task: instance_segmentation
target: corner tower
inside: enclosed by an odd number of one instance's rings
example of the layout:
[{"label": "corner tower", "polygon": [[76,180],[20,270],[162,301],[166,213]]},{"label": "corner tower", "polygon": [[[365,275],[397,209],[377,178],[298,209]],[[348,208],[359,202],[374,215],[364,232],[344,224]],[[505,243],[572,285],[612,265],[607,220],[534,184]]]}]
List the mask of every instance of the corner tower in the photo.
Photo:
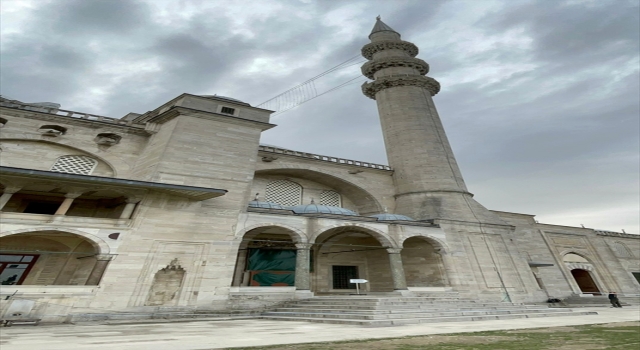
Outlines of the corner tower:
[{"label": "corner tower", "polygon": [[418,48],[412,43],[401,40],[400,34],[384,23],[378,17],[369,38],[372,42],[362,47],[362,55],[370,61],[361,66],[363,75],[375,81],[363,84],[362,89],[366,96],[376,100],[389,162],[394,169],[394,178],[396,205],[395,212],[418,219],[440,219],[462,221],[504,223],[499,218],[475,201],[468,191],[446,135],[432,97],[440,91],[440,85],[435,79],[425,76],[429,71],[429,65],[424,61],[415,57],[418,53]]}]

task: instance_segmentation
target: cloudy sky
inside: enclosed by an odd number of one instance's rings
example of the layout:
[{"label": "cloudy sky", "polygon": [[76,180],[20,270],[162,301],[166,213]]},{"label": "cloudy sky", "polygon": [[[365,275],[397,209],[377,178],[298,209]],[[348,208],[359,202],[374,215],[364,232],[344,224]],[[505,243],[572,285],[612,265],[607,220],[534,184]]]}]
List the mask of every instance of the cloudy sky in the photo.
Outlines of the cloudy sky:
[{"label": "cloudy sky", "polygon": [[[263,0],[259,1],[221,0],[1,0],[1,94],[25,102],[58,102],[63,108],[119,118],[129,112],[145,112],[182,93],[224,95],[259,104],[360,54],[377,15],[421,49],[418,57],[431,64],[430,75],[442,83],[442,91],[434,98],[470,191],[489,209],[535,214],[540,222],[639,233],[640,36],[639,0],[530,1],[466,0]],[[360,93],[361,77],[342,88],[309,101],[272,119],[278,127],[264,133],[262,142],[296,150],[387,164],[375,103]],[[314,81],[319,94],[358,76],[362,59],[354,59],[345,67]]]}]

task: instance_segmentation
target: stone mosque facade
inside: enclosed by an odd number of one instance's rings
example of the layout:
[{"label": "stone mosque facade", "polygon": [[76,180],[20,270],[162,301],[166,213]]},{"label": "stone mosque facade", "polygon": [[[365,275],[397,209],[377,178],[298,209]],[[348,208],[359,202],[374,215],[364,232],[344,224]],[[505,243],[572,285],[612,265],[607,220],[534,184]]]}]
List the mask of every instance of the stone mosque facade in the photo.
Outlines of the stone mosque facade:
[{"label": "stone mosque facade", "polygon": [[466,186],[433,101],[441,85],[428,75],[429,65],[416,57],[418,48],[378,19],[361,54],[368,59],[361,72],[372,81],[362,86],[363,94],[377,102],[389,166],[295,151],[260,144],[261,132],[272,128],[269,111],[232,98],[185,93],[144,114],[131,113],[119,119],[65,110],[53,103],[27,103],[6,99],[1,100],[0,294],[2,313],[18,306],[46,320],[68,320],[78,315],[157,310],[253,310],[287,301],[322,295],[343,295],[356,292],[351,278],[369,281],[358,286],[371,295],[419,295],[430,292],[453,291],[474,299],[520,303],[544,303],[550,298],[599,295],[614,291],[623,296],[640,296],[640,235],[537,223],[533,215],[488,210],[475,200]]}]

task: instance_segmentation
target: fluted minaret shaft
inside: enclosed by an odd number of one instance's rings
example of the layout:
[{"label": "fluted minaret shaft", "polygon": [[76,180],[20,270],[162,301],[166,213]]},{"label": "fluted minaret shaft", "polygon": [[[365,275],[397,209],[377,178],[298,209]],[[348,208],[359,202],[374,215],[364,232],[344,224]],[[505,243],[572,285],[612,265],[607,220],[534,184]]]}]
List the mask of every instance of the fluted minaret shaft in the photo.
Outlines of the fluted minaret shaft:
[{"label": "fluted minaret shaft", "polygon": [[429,70],[428,64],[417,57],[418,49],[414,44],[401,40],[400,35],[378,19],[375,27],[370,36],[371,43],[363,46],[362,55],[370,60],[362,66],[362,74],[375,81],[362,85],[363,93],[377,102],[389,163],[394,169],[394,181],[396,192],[396,213],[410,216],[420,220],[443,216],[436,197],[445,192],[469,195],[432,98],[440,90],[440,85],[435,79],[425,76]]}]

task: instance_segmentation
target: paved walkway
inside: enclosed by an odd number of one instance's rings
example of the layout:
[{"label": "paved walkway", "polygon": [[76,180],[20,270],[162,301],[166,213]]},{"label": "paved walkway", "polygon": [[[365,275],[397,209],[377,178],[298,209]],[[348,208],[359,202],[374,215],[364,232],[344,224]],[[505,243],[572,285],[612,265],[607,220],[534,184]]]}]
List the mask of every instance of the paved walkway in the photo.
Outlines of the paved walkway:
[{"label": "paved walkway", "polygon": [[511,329],[533,328],[631,321],[640,321],[640,305],[621,309],[607,308],[585,308],[580,310],[596,311],[599,315],[553,317],[524,319],[465,322],[451,322],[413,325],[381,328],[369,328],[357,326],[299,322],[259,320],[203,321],[168,323],[101,325],[42,325],[36,326],[20,325],[7,328],[0,328],[0,349],[5,350],[35,350],[44,349],[51,350],[86,349],[141,350],[145,349],[162,350],[198,350],[298,343],[395,337]]}]

